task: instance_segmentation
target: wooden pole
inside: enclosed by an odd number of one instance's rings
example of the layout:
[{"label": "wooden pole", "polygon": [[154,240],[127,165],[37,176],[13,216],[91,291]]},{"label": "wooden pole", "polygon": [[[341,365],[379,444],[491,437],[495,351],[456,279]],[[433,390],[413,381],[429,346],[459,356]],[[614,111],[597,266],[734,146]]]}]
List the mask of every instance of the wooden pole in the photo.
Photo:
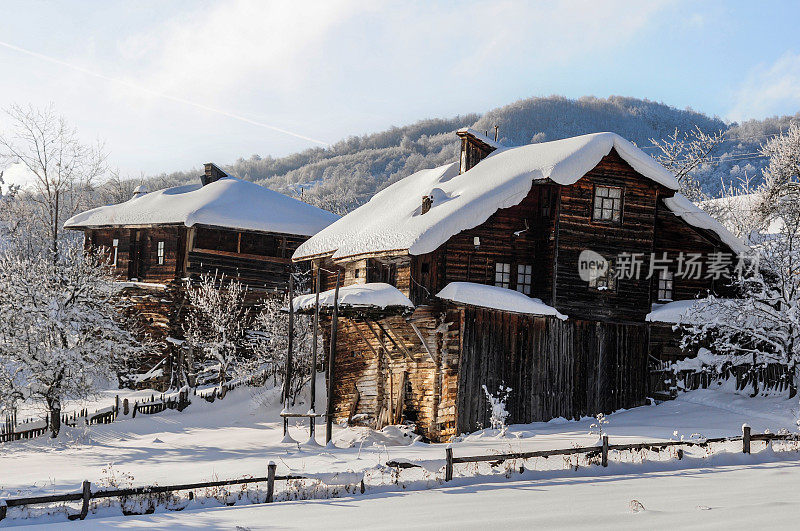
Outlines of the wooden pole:
[{"label": "wooden pole", "polygon": [[[294,324],[293,291],[294,285],[292,272],[290,270],[288,292],[289,300],[288,336],[288,344],[286,360],[284,390],[284,410],[288,411],[291,392],[290,389],[292,362],[293,338]],[[288,417],[284,417],[284,436],[288,435]]]},{"label": "wooden pole", "polygon": [[276,463],[273,461],[269,461],[268,466],[267,496],[266,501],[268,503],[272,503],[274,500],[274,484],[276,472]]},{"label": "wooden pole", "polygon": [[[313,327],[312,350],[312,370],[310,388],[310,410],[316,414],[315,408],[317,363],[317,354],[318,344],[317,337],[319,325],[319,300],[321,288],[320,269],[319,264],[316,269],[315,284],[315,306]],[[315,417],[310,417],[310,438],[315,438]]]},{"label": "wooden pole", "polygon": [[326,420],[326,444],[331,442],[332,437],[333,401],[334,378],[335,370],[335,358],[337,337],[338,319],[338,296],[340,284],[340,271],[337,270],[336,282],[335,286],[333,311],[331,327],[331,338],[330,351],[328,357],[328,374]]},{"label": "wooden pole", "polygon": [[603,435],[602,440],[602,459],[601,459],[603,468],[608,466],[608,452],[609,448],[608,435]]},{"label": "wooden pole", "polygon": [[446,458],[445,477],[445,481],[451,481],[453,477],[453,453],[451,447],[446,447]]},{"label": "wooden pole", "polygon": [[79,514],[79,519],[84,520],[88,514],[89,504],[91,497],[90,481],[84,480],[82,486],[82,505],[81,510]]},{"label": "wooden pole", "polygon": [[747,424],[743,424],[742,428],[743,434],[743,454],[750,454],[751,431],[751,427]]}]

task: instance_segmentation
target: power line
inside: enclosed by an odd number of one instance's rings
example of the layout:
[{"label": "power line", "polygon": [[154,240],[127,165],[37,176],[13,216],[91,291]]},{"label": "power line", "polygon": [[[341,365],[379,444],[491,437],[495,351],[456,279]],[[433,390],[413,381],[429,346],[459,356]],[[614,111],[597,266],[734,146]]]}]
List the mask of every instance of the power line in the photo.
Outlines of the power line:
[{"label": "power line", "polygon": [[116,78],[66,62],[62,60],[7,43],[0,40],[0,46],[52,63],[78,71],[82,73],[144,92],[162,98],[190,106],[264,128],[297,138],[325,146],[330,146],[328,142],[320,140],[276,126],[257,121],[238,114],[233,113],[180,97],[162,93],[128,81]]}]

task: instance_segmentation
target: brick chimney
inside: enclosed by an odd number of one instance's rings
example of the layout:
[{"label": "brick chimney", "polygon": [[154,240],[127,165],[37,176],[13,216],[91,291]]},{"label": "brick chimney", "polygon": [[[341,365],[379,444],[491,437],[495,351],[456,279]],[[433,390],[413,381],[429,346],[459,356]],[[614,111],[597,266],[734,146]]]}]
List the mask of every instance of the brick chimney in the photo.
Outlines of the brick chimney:
[{"label": "brick chimney", "polygon": [[219,180],[220,179],[228,176],[226,173],[213,163],[206,163],[204,166],[205,170],[204,175],[201,176],[201,181],[203,186],[210,184]]},{"label": "brick chimney", "polygon": [[427,213],[431,208],[433,200],[432,196],[428,195],[422,197],[421,215],[423,215]]}]

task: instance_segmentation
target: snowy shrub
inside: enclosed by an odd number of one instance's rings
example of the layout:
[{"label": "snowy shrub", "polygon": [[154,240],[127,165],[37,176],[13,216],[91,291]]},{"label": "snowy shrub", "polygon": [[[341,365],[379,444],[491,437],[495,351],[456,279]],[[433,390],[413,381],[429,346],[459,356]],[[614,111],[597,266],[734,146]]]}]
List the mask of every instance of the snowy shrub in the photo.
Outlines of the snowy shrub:
[{"label": "snowy shrub", "polygon": [[605,434],[604,426],[606,426],[610,421],[604,413],[599,413],[595,415],[595,420],[590,424],[590,428],[589,435],[597,435],[600,442],[602,442],[603,435]]},{"label": "snowy shrub", "polygon": [[492,429],[499,430],[499,435],[504,436],[507,430],[505,423],[510,413],[506,410],[506,404],[509,394],[513,389],[500,385],[497,395],[492,395],[488,390],[485,384],[481,386],[488,400],[491,412],[490,421]]}]

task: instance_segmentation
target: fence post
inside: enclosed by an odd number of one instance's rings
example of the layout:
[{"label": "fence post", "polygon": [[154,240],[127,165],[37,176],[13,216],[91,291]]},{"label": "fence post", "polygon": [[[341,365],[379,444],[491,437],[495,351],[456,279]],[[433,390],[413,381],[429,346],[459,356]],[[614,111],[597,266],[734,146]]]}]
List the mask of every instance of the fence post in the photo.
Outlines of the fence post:
[{"label": "fence post", "polygon": [[124,398],[126,399],[123,399],[123,415],[126,416],[129,414],[129,402],[128,398]]},{"label": "fence post", "polygon": [[273,461],[269,461],[268,466],[267,496],[266,503],[272,503],[274,500],[274,485],[276,469],[276,463]]},{"label": "fence post", "polygon": [[603,467],[608,467],[608,447],[609,449],[608,435],[603,435],[602,440],[602,455],[601,462]]},{"label": "fence post", "polygon": [[79,516],[79,520],[84,520],[88,514],[89,502],[91,498],[91,494],[90,483],[88,480],[84,480],[82,486],[82,507]]},{"label": "fence post", "polygon": [[138,408],[139,404],[138,402],[134,402],[133,408],[132,411],[132,418],[135,418]]},{"label": "fence post", "polygon": [[451,481],[453,477],[453,455],[451,447],[446,447],[446,458],[445,477],[445,481]]},{"label": "fence post", "polygon": [[4,519],[6,517],[7,511],[7,505],[5,500],[4,499],[0,499],[0,521]]},{"label": "fence post", "polygon": [[743,434],[743,450],[742,450],[744,454],[750,454],[751,427],[747,424],[743,424],[742,428]]}]

